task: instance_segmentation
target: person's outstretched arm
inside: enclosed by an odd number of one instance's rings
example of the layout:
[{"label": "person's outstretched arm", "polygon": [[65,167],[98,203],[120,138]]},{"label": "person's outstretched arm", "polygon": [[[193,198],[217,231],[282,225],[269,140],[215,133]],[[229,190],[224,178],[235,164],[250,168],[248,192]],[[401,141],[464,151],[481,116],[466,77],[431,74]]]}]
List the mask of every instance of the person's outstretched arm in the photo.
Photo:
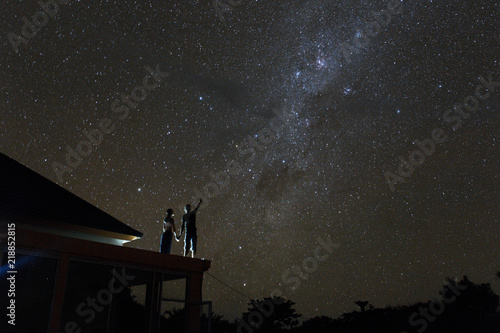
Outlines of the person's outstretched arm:
[{"label": "person's outstretched arm", "polygon": [[202,199],[200,199],[197,205],[193,211],[193,213],[196,213],[200,206],[202,202]]}]

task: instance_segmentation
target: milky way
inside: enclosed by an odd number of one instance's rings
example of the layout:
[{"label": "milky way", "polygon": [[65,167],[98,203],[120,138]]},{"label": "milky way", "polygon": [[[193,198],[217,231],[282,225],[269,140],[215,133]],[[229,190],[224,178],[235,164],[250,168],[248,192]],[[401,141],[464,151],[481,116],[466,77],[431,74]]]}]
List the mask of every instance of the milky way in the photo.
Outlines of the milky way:
[{"label": "milky way", "polygon": [[[173,207],[178,226],[182,206],[203,196],[206,200],[199,213],[199,256],[213,261],[209,273],[232,287],[234,291],[208,275],[204,282],[204,298],[214,301],[214,311],[232,319],[246,309],[249,298],[264,298],[279,289],[307,317],[321,314],[335,316],[356,309],[355,300],[368,300],[375,306],[404,304],[436,297],[444,278],[468,275],[473,282],[489,282],[500,267],[500,245],[497,144],[500,71],[498,67],[499,15],[496,1],[411,1],[336,1],[318,0],[217,2],[207,1],[128,1],[114,2],[68,1],[33,28],[23,28],[41,8],[36,2],[5,1],[0,16],[2,82],[0,86],[1,125],[0,150],[145,234],[130,246],[157,251],[166,208]],[[430,138],[435,129],[442,129],[447,140],[435,144],[434,151],[390,189],[385,173],[398,174],[400,158],[407,159],[418,146],[413,142]],[[489,94],[474,111],[447,121],[443,114],[476,93],[477,85],[489,85]],[[336,245],[323,261],[303,260],[315,256],[315,249],[328,238]],[[70,166],[66,158],[69,150],[78,153],[79,145],[83,152]],[[84,144],[96,130],[102,131],[89,146]],[[173,254],[182,253],[181,243],[173,243]]]}]

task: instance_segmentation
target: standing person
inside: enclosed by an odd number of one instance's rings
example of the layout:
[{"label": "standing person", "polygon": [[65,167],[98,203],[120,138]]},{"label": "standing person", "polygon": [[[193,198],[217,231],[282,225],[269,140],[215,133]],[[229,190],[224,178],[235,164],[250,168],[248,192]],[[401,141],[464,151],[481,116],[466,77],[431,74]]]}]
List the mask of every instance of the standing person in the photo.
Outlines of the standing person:
[{"label": "standing person", "polygon": [[177,239],[181,239],[180,238],[185,231],[185,239],[184,256],[187,256],[190,250],[192,253],[192,257],[194,258],[196,251],[197,240],[196,217],[196,213],[202,202],[201,198],[198,204],[195,209],[191,211],[191,205],[186,203],[185,209],[185,213],[182,217],[181,233]]},{"label": "standing person", "polygon": [[172,240],[172,236],[175,235],[176,239],[176,241],[179,241],[176,234],[175,225],[173,217],[174,215],[173,210],[169,208],[167,211],[167,215],[164,220],[163,223],[163,233],[161,239],[161,241],[160,252],[170,254],[171,250]]}]

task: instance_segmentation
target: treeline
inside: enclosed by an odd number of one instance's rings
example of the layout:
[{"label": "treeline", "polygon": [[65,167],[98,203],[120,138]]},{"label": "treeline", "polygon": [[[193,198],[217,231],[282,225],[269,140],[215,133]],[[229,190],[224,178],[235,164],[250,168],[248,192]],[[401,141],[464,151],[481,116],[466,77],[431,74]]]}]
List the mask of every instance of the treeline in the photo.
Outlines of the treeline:
[{"label": "treeline", "polygon": [[[305,320],[294,308],[295,302],[276,297],[250,301],[248,309],[239,320],[232,322],[225,320],[221,315],[212,315],[211,329],[212,333],[280,333],[284,332],[301,333],[357,333],[361,332],[392,333],[500,333],[500,319],[499,296],[495,294],[489,283],[475,284],[465,276],[459,282],[449,279],[440,292],[439,299],[402,306],[390,306],[383,308],[375,308],[366,301],[359,301],[355,302],[361,309],[345,314],[336,319],[325,316],[320,316]],[[180,310],[172,312],[167,315],[166,322],[173,321],[184,311]],[[208,332],[208,319],[204,318],[204,332]],[[500,271],[496,277],[500,278]],[[168,325],[171,329],[175,330],[172,326]]]}]

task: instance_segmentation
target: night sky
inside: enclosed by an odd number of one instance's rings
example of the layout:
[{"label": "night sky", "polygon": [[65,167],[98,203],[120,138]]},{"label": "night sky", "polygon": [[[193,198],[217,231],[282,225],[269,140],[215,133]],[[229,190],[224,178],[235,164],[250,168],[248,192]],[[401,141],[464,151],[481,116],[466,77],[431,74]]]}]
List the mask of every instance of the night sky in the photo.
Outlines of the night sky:
[{"label": "night sky", "polygon": [[[198,257],[212,260],[212,267],[204,281],[204,299],[214,301],[214,312],[232,320],[247,308],[248,298],[265,298],[277,289],[297,304],[295,309],[307,317],[318,315],[338,316],[359,308],[353,302],[366,299],[376,307],[411,303],[436,298],[445,278],[467,275],[472,282],[491,282],[500,265],[498,111],[500,96],[499,38],[500,26],[498,1],[343,1],[335,0],[241,1],[68,1],[57,8],[49,7],[45,18],[37,1],[4,0],[0,12],[0,109],[0,150],[127,224],[145,234],[129,246],[158,251],[166,208],[174,208],[175,222],[180,227],[181,206],[205,198],[197,217],[199,240]],[[321,238],[336,244],[329,253],[321,249],[322,261],[313,259]],[[174,242],[172,253],[182,254],[182,243]],[[291,268],[305,264],[310,273]],[[33,14],[39,27],[33,27]]]}]

